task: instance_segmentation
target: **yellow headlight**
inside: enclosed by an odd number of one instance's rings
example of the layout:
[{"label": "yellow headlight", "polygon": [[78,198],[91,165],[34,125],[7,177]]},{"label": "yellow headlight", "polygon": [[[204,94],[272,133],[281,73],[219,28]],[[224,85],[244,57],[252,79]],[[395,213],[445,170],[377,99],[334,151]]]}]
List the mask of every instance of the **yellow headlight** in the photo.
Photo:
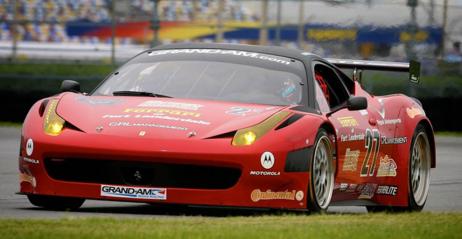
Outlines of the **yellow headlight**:
[{"label": "yellow headlight", "polygon": [[64,126],[65,121],[61,117],[57,115],[56,110],[58,100],[54,99],[55,100],[50,100],[44,115],[44,122],[43,126],[44,130],[45,133],[52,136],[56,136],[60,134],[61,133]]},{"label": "yellow headlight", "polygon": [[246,145],[250,145],[254,143],[257,137],[255,133],[252,131],[246,131],[248,132],[243,132],[239,134],[236,134],[233,140],[232,144],[236,146]]},{"label": "yellow headlight", "polygon": [[254,126],[248,128],[242,129],[237,131],[232,141],[232,145],[237,146],[245,146],[253,144],[257,139],[261,137],[276,126],[280,122],[288,116],[290,112],[283,111],[275,114],[269,118],[262,122]]}]

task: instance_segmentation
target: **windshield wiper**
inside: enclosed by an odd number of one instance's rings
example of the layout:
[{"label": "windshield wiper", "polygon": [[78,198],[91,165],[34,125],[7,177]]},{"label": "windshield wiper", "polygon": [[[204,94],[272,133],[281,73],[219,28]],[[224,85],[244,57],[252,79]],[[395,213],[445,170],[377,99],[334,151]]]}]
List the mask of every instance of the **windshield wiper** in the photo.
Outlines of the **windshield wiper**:
[{"label": "windshield wiper", "polygon": [[154,97],[169,98],[173,98],[173,97],[166,95],[158,94],[150,92],[136,91],[114,91],[113,94],[115,96],[147,96]]}]

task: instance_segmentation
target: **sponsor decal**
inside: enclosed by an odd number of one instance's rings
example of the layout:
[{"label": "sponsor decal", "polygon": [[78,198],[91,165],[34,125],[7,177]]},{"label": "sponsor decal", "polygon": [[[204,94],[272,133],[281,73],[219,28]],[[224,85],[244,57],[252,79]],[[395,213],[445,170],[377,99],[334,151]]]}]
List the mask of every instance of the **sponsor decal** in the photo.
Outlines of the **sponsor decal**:
[{"label": "sponsor decal", "polygon": [[350,148],[348,148],[346,149],[345,158],[343,164],[342,170],[345,171],[355,171],[357,170],[357,166],[360,153],[360,151],[358,150],[350,150]]},{"label": "sponsor decal", "polygon": [[409,106],[406,110],[408,116],[413,119],[414,118],[419,115],[424,115],[423,109],[422,111],[420,108],[416,107],[410,107],[409,109]]},{"label": "sponsor decal", "polygon": [[146,132],[144,131],[140,131],[139,134],[140,137],[142,137],[146,135]]},{"label": "sponsor decal", "polygon": [[103,115],[102,118],[130,118],[155,119],[159,119],[173,121],[183,122],[195,124],[206,125],[210,125],[210,122],[205,121],[201,120],[186,118],[182,118],[164,115],[162,114],[143,115],[139,114],[135,115],[126,114],[124,115]]},{"label": "sponsor decal", "polygon": [[280,174],[279,170],[278,172],[272,171],[250,171],[250,175],[253,176],[279,176]]},{"label": "sponsor decal", "polygon": [[93,105],[112,105],[117,104],[122,102],[122,100],[120,99],[109,99],[99,98],[95,98],[88,96],[77,96],[76,98],[78,101]]},{"label": "sponsor decal", "polygon": [[354,117],[348,116],[346,117],[341,117],[337,118],[337,120],[341,125],[343,127],[352,127],[357,126],[359,125],[357,121]]},{"label": "sponsor decal", "polygon": [[349,184],[347,183],[341,183],[339,187],[339,191],[346,191],[347,187],[348,189]]},{"label": "sponsor decal", "polygon": [[182,110],[167,109],[157,108],[128,108],[124,110],[124,113],[154,113],[170,115],[181,116],[186,116],[199,117],[201,114],[197,112],[186,111]]},{"label": "sponsor decal", "polygon": [[23,161],[34,164],[39,164],[39,161],[37,160],[25,157],[21,158],[23,159]]},{"label": "sponsor decal", "polygon": [[397,165],[394,160],[387,155],[386,154],[384,158],[383,156],[380,160],[379,166],[377,172],[377,177],[395,177],[397,174]]},{"label": "sponsor decal", "polygon": [[346,192],[352,193],[350,192],[355,192],[356,188],[357,188],[357,184],[350,184],[346,190]]},{"label": "sponsor decal", "polygon": [[365,184],[361,189],[360,194],[358,198],[359,199],[371,199],[373,197],[377,187],[377,184]]},{"label": "sponsor decal", "polygon": [[298,201],[302,201],[304,197],[304,192],[302,191],[297,191],[296,195],[295,196],[296,200]]},{"label": "sponsor decal", "polygon": [[263,200],[295,200],[296,190],[288,191],[278,191],[274,192],[270,190],[262,191],[260,189],[256,189],[251,192],[251,199],[253,202],[257,202]]},{"label": "sponsor decal", "polygon": [[350,193],[355,192],[355,191],[357,188],[357,184],[341,183],[340,184],[338,188],[340,192],[346,192]]},{"label": "sponsor decal", "polygon": [[353,141],[364,140],[365,136],[365,134],[361,133],[357,133],[359,134],[342,135],[341,136],[341,142],[346,142]]},{"label": "sponsor decal", "polygon": [[154,100],[149,100],[151,101],[146,101],[138,105],[140,107],[152,107],[169,108],[173,108],[187,110],[193,110],[195,111],[200,109],[204,105],[196,104],[184,103],[174,102],[170,102]]},{"label": "sponsor decal", "polygon": [[188,129],[184,127],[157,124],[151,123],[139,123],[121,122],[110,122],[109,125],[111,127],[149,127],[158,128],[169,129],[185,131]]},{"label": "sponsor decal", "polygon": [[137,187],[122,186],[106,185],[101,185],[100,191],[100,195],[105,197],[126,198],[140,199],[161,200],[167,200],[167,188],[159,188]]},{"label": "sponsor decal", "polygon": [[381,140],[381,144],[400,144],[407,143],[407,137],[388,138],[387,138],[384,136],[382,136]]},{"label": "sponsor decal", "polygon": [[378,195],[387,195],[396,196],[398,191],[398,187],[397,186],[381,185],[379,186],[378,187],[376,193]]},{"label": "sponsor decal", "polygon": [[32,139],[30,138],[29,138],[26,143],[26,154],[29,156],[31,156],[33,152],[34,148],[34,143]]},{"label": "sponsor decal", "polygon": [[389,119],[377,120],[377,124],[380,126],[387,125],[394,125],[399,124],[401,123],[401,119],[397,118],[398,119]]},{"label": "sponsor decal", "polygon": [[261,164],[263,168],[267,169],[271,169],[273,166],[275,162],[275,158],[273,154],[270,152],[267,151],[262,154],[260,160],[261,158]]},{"label": "sponsor decal", "polygon": [[226,111],[225,112],[226,114],[242,116],[245,116],[251,113],[260,113],[274,109],[276,107],[268,107],[261,109],[256,109],[243,107],[235,106],[236,107],[231,107]]},{"label": "sponsor decal", "polygon": [[129,114],[122,114],[124,115],[120,114],[115,115],[109,114],[105,114],[107,115],[103,115],[102,118],[131,118],[131,115]]},{"label": "sponsor decal", "polygon": [[290,61],[284,59],[276,56],[272,56],[253,52],[250,52],[235,50],[209,49],[176,49],[172,50],[164,50],[154,51],[148,54],[150,56],[154,56],[170,54],[213,54],[230,55],[248,57],[258,59],[265,60],[282,64],[289,65]]}]

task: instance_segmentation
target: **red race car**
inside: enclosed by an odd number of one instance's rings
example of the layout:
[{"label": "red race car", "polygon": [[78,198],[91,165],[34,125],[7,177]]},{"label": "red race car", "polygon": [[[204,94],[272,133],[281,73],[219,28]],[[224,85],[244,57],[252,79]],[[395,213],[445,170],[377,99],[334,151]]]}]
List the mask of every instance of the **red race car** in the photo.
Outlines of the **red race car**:
[{"label": "red race car", "polygon": [[[410,71],[410,81],[418,81],[420,68],[417,62],[401,63],[324,59],[306,52],[276,47],[218,44],[177,44],[158,47],[141,53],[112,73],[91,94],[81,93],[78,82],[64,81],[61,87],[62,93],[39,101],[33,105],[23,124],[19,159],[20,193],[25,194],[33,205],[54,209],[77,209],[87,199],[192,205],[226,206],[260,208],[304,209],[314,212],[323,212],[331,205],[365,205],[370,211],[389,210],[421,210],[425,205],[429,188],[430,168],[435,167],[435,142],[431,124],[418,100],[400,94],[381,96],[374,96],[363,90],[358,79],[360,70]],[[354,68],[353,80],[339,68]]]}]

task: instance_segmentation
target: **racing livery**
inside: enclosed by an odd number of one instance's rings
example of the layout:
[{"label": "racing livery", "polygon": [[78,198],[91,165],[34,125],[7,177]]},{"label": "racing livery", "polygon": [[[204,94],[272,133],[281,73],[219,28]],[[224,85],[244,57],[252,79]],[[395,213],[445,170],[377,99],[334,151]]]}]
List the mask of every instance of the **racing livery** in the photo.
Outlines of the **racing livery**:
[{"label": "racing livery", "polygon": [[[365,205],[370,211],[391,210],[422,210],[428,196],[430,168],[435,167],[435,147],[432,126],[418,100],[399,94],[383,96],[373,96],[361,88],[358,72],[366,69],[410,72],[410,81],[419,82],[419,66],[417,62],[402,63],[325,59],[306,52],[275,47],[222,44],[173,44],[144,51],[113,72],[91,93],[80,93],[78,82],[64,81],[61,87],[62,93],[39,101],[32,106],[23,124],[19,158],[20,193],[26,195],[31,203],[37,206],[54,209],[78,209],[86,199],[143,202],[148,203],[294,209],[304,209],[315,212],[325,211],[331,205]],[[343,72],[343,67],[355,70],[351,79]]]}]

